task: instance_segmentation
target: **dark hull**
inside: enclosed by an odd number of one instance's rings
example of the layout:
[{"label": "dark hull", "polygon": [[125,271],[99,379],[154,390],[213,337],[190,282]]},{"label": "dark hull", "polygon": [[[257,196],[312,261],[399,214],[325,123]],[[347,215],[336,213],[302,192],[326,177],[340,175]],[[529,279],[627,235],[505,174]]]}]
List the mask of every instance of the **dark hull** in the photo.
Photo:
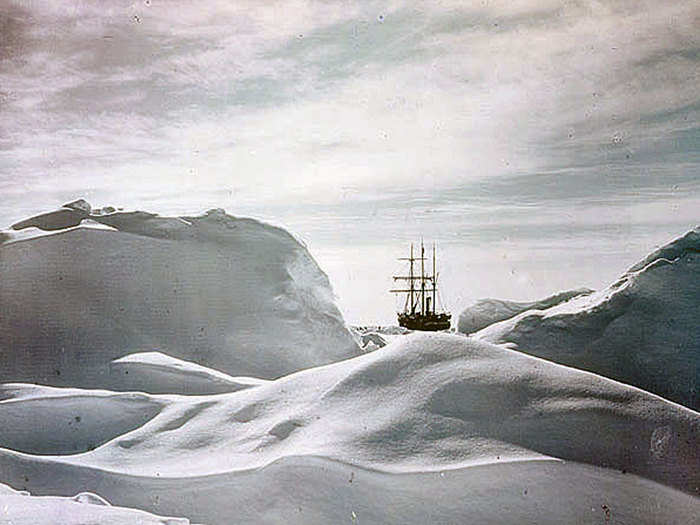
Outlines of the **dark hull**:
[{"label": "dark hull", "polygon": [[425,314],[425,315],[418,313],[413,314],[401,313],[398,316],[398,322],[400,326],[411,330],[432,331],[439,331],[449,329],[451,326],[451,314]]}]

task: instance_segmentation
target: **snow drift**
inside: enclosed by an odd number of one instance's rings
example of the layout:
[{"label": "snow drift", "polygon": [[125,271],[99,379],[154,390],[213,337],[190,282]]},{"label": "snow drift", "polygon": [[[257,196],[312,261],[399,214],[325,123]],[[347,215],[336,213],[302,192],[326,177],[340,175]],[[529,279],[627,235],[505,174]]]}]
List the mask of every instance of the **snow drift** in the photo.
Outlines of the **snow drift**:
[{"label": "snow drift", "polygon": [[631,268],[617,281],[606,289],[541,311],[531,310],[505,321],[491,325],[475,334],[478,339],[500,344],[509,343],[516,349],[564,364],[595,372],[644,389],[695,409],[699,409],[698,380],[700,373],[700,227],[659,249]]},{"label": "snow drift", "polygon": [[188,361],[180,360],[158,352],[142,352],[125,356],[110,362],[110,374],[121,377],[119,383],[123,389],[154,393],[166,393],[199,395],[232,392],[261,385],[268,381],[250,377],[233,377],[218,371],[204,367]]},{"label": "snow drift", "polygon": [[6,485],[0,484],[0,523],[11,525],[55,525],[59,523],[63,525],[157,525],[190,525],[189,520],[182,518],[165,518],[142,511],[111,506],[108,502],[99,496],[91,493],[80,493],[73,497],[35,497],[24,491],[16,491]]},{"label": "snow drift", "polygon": [[479,300],[465,308],[460,314],[457,328],[460,333],[470,334],[497,322],[503,321],[528,310],[543,310],[565,302],[575,297],[592,294],[593,290],[586,288],[581,288],[555,294],[539,301],[527,302],[516,302],[489,298]]},{"label": "snow drift", "polygon": [[0,380],[40,382],[44,384],[118,388],[121,376],[110,374],[109,361],[140,351],[157,351],[229,374],[270,378],[355,355],[360,352],[334,303],[329,283],[305,247],[284,230],[250,219],[232,217],[217,209],[195,217],[162,217],[149,213],[93,210],[82,200],[56,211],[15,224],[0,247]]},{"label": "snow drift", "polygon": [[117,393],[106,391],[94,391],[66,388],[58,388],[19,384],[2,384],[0,390],[0,447],[36,454],[73,454],[93,449],[100,445],[141,426],[156,415],[169,402],[167,398],[154,398],[138,393]]},{"label": "snow drift", "polygon": [[[114,503],[144,508],[177,509],[178,515],[190,514],[206,525],[269,524],[325,525],[338,523],[416,525],[435,523],[521,524],[556,525],[571,523],[590,525],[617,523],[660,525],[695,523],[700,507],[696,497],[630,474],[568,462],[546,461],[502,462],[437,472],[391,474],[318,458],[284,458],[263,468],[241,473],[179,479],[147,478],[130,479],[106,472],[94,471],[94,480],[87,478],[91,471],[52,464],[45,471],[63,477],[64,492],[99,481],[105,491],[115,494]],[[18,468],[25,472],[32,485],[41,485],[42,471],[30,457],[17,458]]]},{"label": "snow drift", "polygon": [[[161,407],[157,414],[137,428],[117,436],[96,449],[69,456],[30,455],[8,450],[0,451],[0,468],[6,481],[37,494],[69,494],[92,489],[115,504],[139,508],[158,514],[176,515],[212,525],[236,521],[252,523],[324,523],[346,521],[396,523],[456,522],[472,517],[480,522],[596,523],[609,512],[630,522],[683,523],[700,510],[700,500],[692,495],[700,484],[700,415],[661,398],[611,380],[461,336],[415,334],[359,357],[303,371],[235,393],[204,396],[140,395]],[[70,417],[72,411],[53,404],[57,419]],[[101,407],[101,413],[117,413],[116,399]],[[35,426],[30,410],[16,425]]]}]

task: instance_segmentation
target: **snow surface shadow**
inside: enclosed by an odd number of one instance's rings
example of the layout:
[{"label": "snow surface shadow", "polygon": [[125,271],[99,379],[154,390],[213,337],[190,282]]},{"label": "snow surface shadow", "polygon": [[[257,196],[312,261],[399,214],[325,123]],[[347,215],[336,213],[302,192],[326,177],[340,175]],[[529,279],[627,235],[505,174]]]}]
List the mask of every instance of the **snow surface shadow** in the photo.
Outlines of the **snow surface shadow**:
[{"label": "snow surface shadow", "polygon": [[[138,428],[154,418],[161,410],[164,403],[144,395],[123,394],[37,387],[30,385],[1,385],[0,389],[6,397],[13,391],[20,397],[9,397],[0,402],[0,447],[31,454],[54,455],[70,455],[90,451],[115,438]],[[26,398],[21,397],[23,390],[39,391]]]},{"label": "snow surface shadow", "polygon": [[412,525],[432,523],[603,523],[608,513],[619,523],[691,523],[700,512],[700,499],[639,477],[592,466],[550,460],[509,462],[427,473],[397,474],[377,472],[322,458],[306,457],[288,457],[260,469],[202,477],[135,477],[59,463],[45,464],[31,457],[0,451],[0,468],[16,486],[36,494],[73,494],[98,485],[99,493],[113,504],[147,510],[154,513],[185,516],[192,520],[210,525],[229,525],[233,517],[238,524],[279,524],[282,515],[285,523],[310,525],[334,523],[374,523]]}]

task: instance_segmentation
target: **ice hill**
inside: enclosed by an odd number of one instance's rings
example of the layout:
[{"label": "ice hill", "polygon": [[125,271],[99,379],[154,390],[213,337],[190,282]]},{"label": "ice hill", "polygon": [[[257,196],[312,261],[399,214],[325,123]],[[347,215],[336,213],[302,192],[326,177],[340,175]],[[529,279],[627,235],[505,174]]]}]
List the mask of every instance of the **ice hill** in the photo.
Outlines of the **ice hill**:
[{"label": "ice hill", "polygon": [[457,331],[468,335],[492,324],[508,319],[528,310],[543,310],[565,302],[575,297],[592,294],[593,290],[585,288],[561,292],[538,301],[528,302],[519,302],[502,300],[490,298],[479,300],[465,308],[459,315]]},{"label": "ice hill", "polygon": [[700,226],[657,250],[631,268],[614,283],[602,291],[579,297],[544,310],[529,310],[507,320],[493,324],[476,333],[475,338],[499,344],[508,343],[513,348],[560,363],[591,371],[639,387],[695,409],[700,408],[698,385],[700,377]]},{"label": "ice hill", "polygon": [[120,377],[108,365],[114,359],[139,352],[159,352],[228,374],[272,378],[298,370],[353,356],[361,353],[335,305],[328,280],[304,246],[284,230],[252,219],[234,217],[213,209],[200,216],[164,217],[140,211],[94,210],[84,201],[75,201],[56,211],[18,222],[0,240],[0,302],[0,380],[76,386],[120,388]]},{"label": "ice hill", "polygon": [[[700,512],[700,414],[653,395],[614,381],[463,336],[413,334],[359,357],[303,371],[233,393],[203,396],[152,395],[14,385],[4,387],[0,418],[14,423],[0,430],[0,469],[4,482],[36,494],[72,494],[91,490],[115,504],[159,514],[179,516],[210,525],[237,523],[604,523],[606,519],[626,523],[691,523]],[[76,434],[88,435],[101,430],[101,440],[71,453],[66,450]],[[36,426],[38,416],[47,423]],[[114,421],[104,429],[103,420]]]}]

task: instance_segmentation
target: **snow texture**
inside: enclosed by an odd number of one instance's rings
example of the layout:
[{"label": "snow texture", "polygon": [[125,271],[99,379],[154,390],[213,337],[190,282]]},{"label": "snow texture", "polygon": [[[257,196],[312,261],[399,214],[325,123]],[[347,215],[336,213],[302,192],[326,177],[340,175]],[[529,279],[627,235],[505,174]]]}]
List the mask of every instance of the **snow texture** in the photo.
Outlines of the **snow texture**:
[{"label": "snow texture", "polygon": [[[0,380],[102,388],[122,389],[120,375],[110,374],[109,362],[145,348],[234,375],[274,378],[297,370],[358,355],[360,351],[334,303],[330,284],[305,247],[284,230],[250,219],[232,217],[217,209],[195,217],[164,217],[144,212],[87,213],[88,203],[71,203],[54,212],[35,217],[12,226],[30,232],[18,240],[10,235],[0,249]],[[86,223],[100,223],[99,229]]]},{"label": "snow texture", "polygon": [[[366,522],[397,523],[458,522],[471,515],[480,522],[599,523],[606,510],[631,522],[683,523],[700,510],[700,500],[695,495],[700,485],[700,414],[660,398],[605,378],[458,335],[411,335],[364,356],[296,373],[256,387],[228,394],[204,396],[139,395],[162,408],[152,419],[96,448],[76,455],[31,455],[9,450],[0,450],[0,469],[6,481],[37,494],[75,493],[91,489],[116,504],[213,524],[229,523],[233,515],[241,523],[323,523],[351,521],[352,511]],[[59,419],[69,419],[73,410],[55,399],[79,395],[70,388],[63,397],[42,389],[21,393],[16,398],[45,399],[45,409]],[[121,408],[115,398],[86,393],[105,418],[116,417]],[[17,419],[15,426],[25,424],[28,431],[35,426],[31,418]],[[57,441],[68,441],[69,429]]]},{"label": "snow texture", "polygon": [[700,413],[633,386],[524,353],[530,352],[600,372],[647,388],[691,384],[697,379],[698,229],[654,253],[603,292],[555,296],[522,313],[514,303],[483,303],[470,322],[475,326],[513,314],[472,335],[412,333],[399,329],[362,328],[351,334],[334,305],[328,280],[303,246],[283,230],[215,210],[198,217],[167,217],[105,208],[94,211],[85,201],[74,201],[55,212],[28,219],[0,237],[0,435],[0,480],[19,490],[0,485],[0,524],[188,523],[227,524],[428,523],[609,523],[693,524],[700,513]]},{"label": "snow texture", "polygon": [[513,348],[557,362],[597,373],[639,387],[697,410],[700,406],[698,383],[700,376],[700,227],[659,249],[632,267],[621,278],[604,290],[576,298],[548,309],[526,311],[509,320],[494,324],[476,333],[478,339],[499,344],[508,344]]},{"label": "snow texture", "polygon": [[94,448],[116,437],[140,427],[155,416],[168,403],[167,399],[150,397],[140,393],[118,393],[106,391],[94,391],[66,388],[58,388],[18,384],[2,384],[0,391],[0,446],[32,454],[52,454],[59,455],[80,453]]},{"label": "snow texture", "polygon": [[194,394],[198,395],[231,392],[261,385],[268,382],[262,379],[247,377],[232,377],[218,371],[190,362],[174,358],[158,352],[142,352],[128,355],[110,362],[110,373],[121,377],[119,383],[124,389],[155,393]]},{"label": "snow texture", "polygon": [[565,302],[575,297],[592,294],[593,290],[585,288],[561,292],[541,300],[530,302],[516,302],[489,298],[479,300],[466,308],[460,313],[458,323],[458,331],[467,334],[473,333],[492,324],[508,319],[528,310],[543,310]]},{"label": "snow texture", "polygon": [[95,494],[84,492],[72,497],[43,496],[39,497],[30,495],[27,491],[16,491],[9,486],[0,484],[0,524],[13,525],[131,525],[190,525],[190,520],[182,518],[167,518],[158,516],[139,510],[111,506],[105,499]]}]

